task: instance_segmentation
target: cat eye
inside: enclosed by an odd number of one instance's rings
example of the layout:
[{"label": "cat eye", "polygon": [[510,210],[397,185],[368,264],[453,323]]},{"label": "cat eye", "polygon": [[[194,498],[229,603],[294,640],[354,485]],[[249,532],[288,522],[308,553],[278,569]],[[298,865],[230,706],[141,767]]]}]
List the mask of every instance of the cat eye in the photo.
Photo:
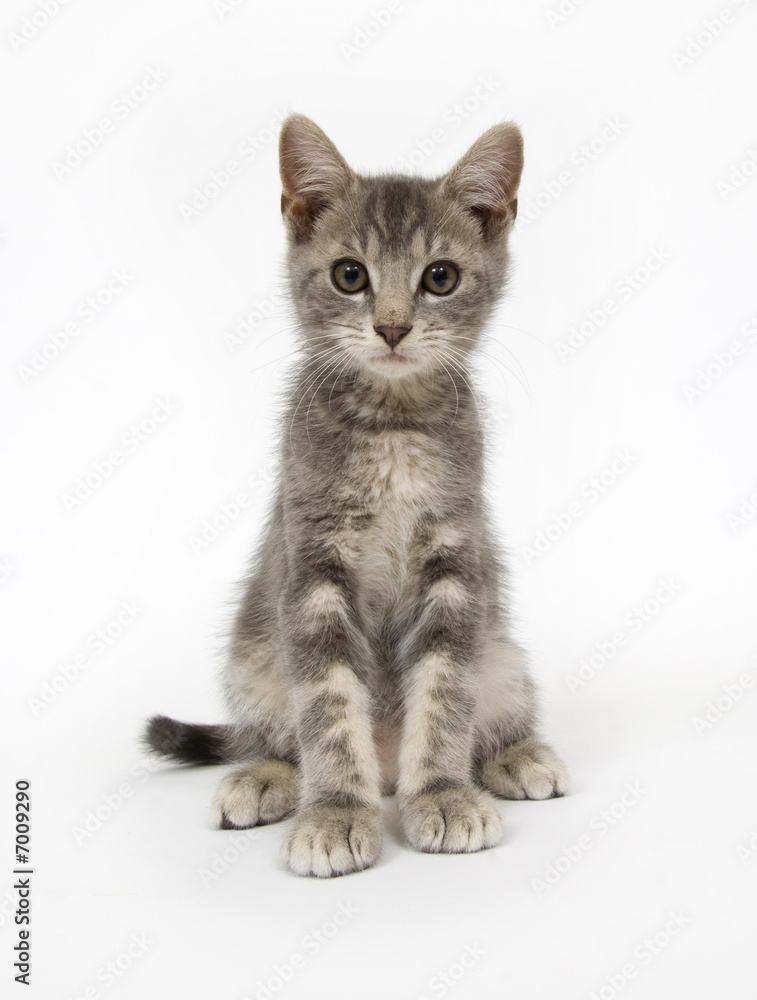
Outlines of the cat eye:
[{"label": "cat eye", "polygon": [[351,260],[346,260],[336,263],[332,270],[332,277],[334,282],[340,290],[349,293],[354,293],[365,289],[368,284],[368,273],[365,267],[357,261]]},{"label": "cat eye", "polygon": [[437,295],[445,295],[452,291],[457,285],[459,280],[459,272],[454,265],[446,261],[441,261],[430,264],[424,271],[421,282],[424,289]]}]

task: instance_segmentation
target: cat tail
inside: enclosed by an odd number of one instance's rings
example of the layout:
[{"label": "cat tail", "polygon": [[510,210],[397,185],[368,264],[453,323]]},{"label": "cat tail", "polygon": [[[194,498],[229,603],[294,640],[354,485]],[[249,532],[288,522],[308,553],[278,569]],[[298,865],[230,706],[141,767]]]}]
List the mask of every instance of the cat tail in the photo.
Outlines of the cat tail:
[{"label": "cat tail", "polygon": [[165,716],[154,716],[148,720],[141,740],[147,750],[173,762],[200,765],[212,765],[230,762],[233,758],[229,749],[232,727],[228,725],[215,725],[184,723]]}]

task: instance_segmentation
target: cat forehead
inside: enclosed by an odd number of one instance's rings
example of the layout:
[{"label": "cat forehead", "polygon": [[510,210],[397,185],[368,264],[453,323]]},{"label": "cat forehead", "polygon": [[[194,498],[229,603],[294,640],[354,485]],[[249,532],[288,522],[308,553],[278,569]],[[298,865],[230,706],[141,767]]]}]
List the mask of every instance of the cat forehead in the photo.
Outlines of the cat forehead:
[{"label": "cat forehead", "polygon": [[436,185],[417,179],[395,176],[363,181],[360,220],[367,236],[377,238],[382,248],[387,252],[400,252],[422,241],[428,248],[439,220],[434,220]]},{"label": "cat forehead", "polygon": [[386,175],[372,178],[358,177],[346,197],[337,205],[323,235],[328,234],[331,252],[335,249],[334,242],[346,253],[376,260],[382,257],[421,258],[464,249],[471,225],[458,207],[442,197],[438,181],[395,175]]}]

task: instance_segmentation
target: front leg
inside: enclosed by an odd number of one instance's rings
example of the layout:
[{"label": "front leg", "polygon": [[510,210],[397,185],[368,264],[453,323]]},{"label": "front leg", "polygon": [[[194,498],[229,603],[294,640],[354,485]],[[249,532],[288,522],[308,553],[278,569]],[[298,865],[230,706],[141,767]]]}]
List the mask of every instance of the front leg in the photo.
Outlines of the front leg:
[{"label": "front leg", "polygon": [[403,665],[407,681],[399,762],[398,801],[403,828],[410,843],[420,851],[454,853],[478,851],[498,844],[504,832],[495,799],[472,783],[472,759],[474,732],[475,677],[480,657],[484,619],[483,585],[477,570],[475,547],[463,545],[435,550],[425,561],[419,585],[416,619],[403,651]]},{"label": "front leg", "polygon": [[363,869],[377,862],[381,846],[379,766],[374,749],[368,691],[363,679],[370,661],[368,643],[360,628],[348,574],[339,557],[326,545],[316,553],[312,547],[295,560],[282,619],[288,667],[293,686],[301,772],[301,793],[297,811],[284,843],[284,858],[296,874],[329,877]]}]

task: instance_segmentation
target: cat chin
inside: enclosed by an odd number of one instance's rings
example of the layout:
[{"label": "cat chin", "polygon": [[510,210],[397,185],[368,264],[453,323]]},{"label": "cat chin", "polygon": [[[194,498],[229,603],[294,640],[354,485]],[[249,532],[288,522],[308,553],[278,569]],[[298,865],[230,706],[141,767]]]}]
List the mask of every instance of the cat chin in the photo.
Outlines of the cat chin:
[{"label": "cat chin", "polygon": [[393,352],[380,355],[369,360],[366,367],[372,375],[377,375],[385,379],[401,379],[411,375],[417,376],[423,368],[416,360],[405,355],[400,355]]}]

